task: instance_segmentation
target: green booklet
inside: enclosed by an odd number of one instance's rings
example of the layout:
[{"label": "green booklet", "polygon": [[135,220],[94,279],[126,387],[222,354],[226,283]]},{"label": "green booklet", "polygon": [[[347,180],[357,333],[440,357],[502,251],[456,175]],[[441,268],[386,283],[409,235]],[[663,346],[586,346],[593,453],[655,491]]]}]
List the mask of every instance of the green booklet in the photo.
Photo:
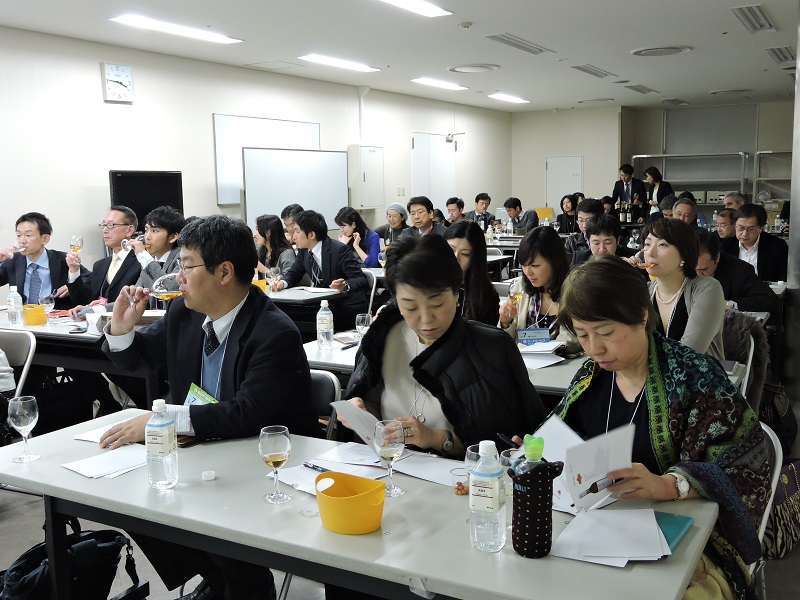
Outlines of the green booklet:
[{"label": "green booklet", "polygon": [[693,522],[693,518],[684,515],[654,511],[656,520],[664,535],[669,546],[670,550],[674,552],[676,547],[692,526]]}]

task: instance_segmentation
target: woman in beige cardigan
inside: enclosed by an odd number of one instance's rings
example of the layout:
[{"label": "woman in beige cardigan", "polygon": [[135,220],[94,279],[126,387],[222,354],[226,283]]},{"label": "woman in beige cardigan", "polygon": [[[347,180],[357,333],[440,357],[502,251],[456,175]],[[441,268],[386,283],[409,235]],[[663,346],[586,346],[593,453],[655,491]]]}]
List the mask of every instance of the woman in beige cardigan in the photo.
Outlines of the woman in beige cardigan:
[{"label": "woman in beige cardigan", "polygon": [[721,361],[724,357],[722,331],[724,322],[725,300],[721,285],[712,277],[699,277],[695,274],[698,255],[698,243],[697,236],[691,227],[678,219],[656,219],[643,227],[641,237],[644,241],[642,253],[649,274],[655,278],[649,285],[652,302],[658,315],[657,330],[666,337],[676,340],[698,352],[710,355]]}]

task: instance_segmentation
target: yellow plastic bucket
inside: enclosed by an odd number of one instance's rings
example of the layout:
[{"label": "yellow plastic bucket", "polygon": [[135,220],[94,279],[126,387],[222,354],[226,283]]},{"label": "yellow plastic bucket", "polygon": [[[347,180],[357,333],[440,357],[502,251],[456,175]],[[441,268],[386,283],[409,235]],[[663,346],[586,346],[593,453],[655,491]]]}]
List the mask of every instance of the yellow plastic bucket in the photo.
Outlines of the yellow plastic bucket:
[{"label": "yellow plastic bucket", "polygon": [[42,305],[36,304],[26,304],[22,306],[23,321],[25,325],[42,325],[47,323],[47,316]]},{"label": "yellow plastic bucket", "polygon": [[266,279],[253,279],[251,284],[258,286],[262,291],[266,291],[266,283],[267,283]]},{"label": "yellow plastic bucket", "polygon": [[321,521],[325,528],[336,533],[353,535],[370,533],[380,528],[384,503],[385,487],[384,482],[332,471],[319,474],[315,480],[316,493]]}]

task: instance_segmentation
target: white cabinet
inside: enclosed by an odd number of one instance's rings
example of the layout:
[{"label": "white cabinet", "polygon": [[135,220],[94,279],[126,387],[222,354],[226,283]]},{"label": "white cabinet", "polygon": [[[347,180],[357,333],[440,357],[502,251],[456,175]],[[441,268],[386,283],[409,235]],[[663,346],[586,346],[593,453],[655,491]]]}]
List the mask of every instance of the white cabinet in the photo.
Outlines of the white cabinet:
[{"label": "white cabinet", "polygon": [[366,209],[381,208],[385,207],[384,190],[384,171],[383,148],[371,146],[352,145],[348,147],[348,182],[350,189],[350,206],[357,209]]}]

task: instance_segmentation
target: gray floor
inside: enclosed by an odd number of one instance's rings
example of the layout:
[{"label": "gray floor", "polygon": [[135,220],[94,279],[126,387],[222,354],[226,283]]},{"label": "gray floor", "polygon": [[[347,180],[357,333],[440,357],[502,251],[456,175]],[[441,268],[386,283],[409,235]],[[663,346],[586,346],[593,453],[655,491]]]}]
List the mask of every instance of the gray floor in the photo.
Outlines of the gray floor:
[{"label": "gray floor", "polygon": [[[43,540],[42,526],[44,521],[42,502],[40,498],[0,489],[0,569],[7,567],[23,552],[33,545]],[[793,553],[781,560],[768,562],[766,571],[767,593],[768,600],[797,600],[800,583],[800,550],[795,549]],[[150,581],[151,591],[150,599],[157,600],[171,600],[178,597],[177,591],[168,592],[145,557],[136,548],[135,555],[139,576]],[[289,598],[300,600],[324,600],[324,592],[320,584],[294,577],[290,589]],[[121,563],[112,592],[116,593],[131,585]],[[81,522],[84,529],[97,529],[105,526],[88,522]],[[282,574],[276,572],[276,584],[279,590],[283,578]],[[186,588],[191,590],[193,586],[191,582]]]}]

